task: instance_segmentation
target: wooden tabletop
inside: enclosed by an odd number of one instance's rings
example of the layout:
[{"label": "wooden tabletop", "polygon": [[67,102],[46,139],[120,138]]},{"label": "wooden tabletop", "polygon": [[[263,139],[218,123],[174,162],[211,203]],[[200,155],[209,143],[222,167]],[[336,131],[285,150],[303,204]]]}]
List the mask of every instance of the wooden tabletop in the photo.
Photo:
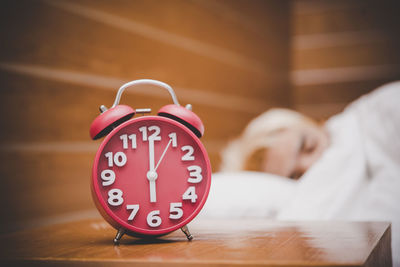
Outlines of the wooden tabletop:
[{"label": "wooden tabletop", "polygon": [[60,266],[136,266],[152,265],[175,266],[179,265],[202,266],[222,266],[235,265],[260,266],[391,266],[391,232],[389,223],[381,222],[277,222],[257,220],[225,221],[209,221],[199,220],[189,225],[194,240],[189,242],[180,230],[159,239],[148,241],[127,236],[123,237],[120,245],[114,246],[112,240],[116,231],[101,219],[88,220],[33,229],[0,236],[1,247],[0,254],[0,264]]}]

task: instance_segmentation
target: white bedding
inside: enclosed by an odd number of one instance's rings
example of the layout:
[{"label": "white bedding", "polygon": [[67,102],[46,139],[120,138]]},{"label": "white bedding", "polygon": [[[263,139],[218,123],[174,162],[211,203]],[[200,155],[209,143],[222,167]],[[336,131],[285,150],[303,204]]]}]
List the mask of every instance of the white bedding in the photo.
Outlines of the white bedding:
[{"label": "white bedding", "polygon": [[384,86],[352,103],[346,110],[327,121],[326,126],[331,138],[331,144],[320,159],[307,171],[299,181],[294,182],[284,178],[267,174],[243,172],[239,173],[221,173],[213,175],[213,182],[209,199],[201,215],[211,217],[260,217],[284,220],[341,220],[364,221],[392,221],[392,250],[394,266],[400,266],[400,82],[395,82]]}]

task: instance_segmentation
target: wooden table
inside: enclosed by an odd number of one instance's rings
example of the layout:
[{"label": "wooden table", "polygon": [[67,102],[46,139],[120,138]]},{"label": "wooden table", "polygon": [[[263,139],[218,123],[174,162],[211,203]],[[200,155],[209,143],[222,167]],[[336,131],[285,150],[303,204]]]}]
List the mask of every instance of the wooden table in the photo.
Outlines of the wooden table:
[{"label": "wooden table", "polygon": [[392,266],[390,223],[378,222],[278,222],[254,220],[230,221],[206,221],[198,220],[189,225],[195,240],[189,242],[180,230],[151,242],[124,236],[119,246],[114,246],[112,240],[116,231],[99,218],[77,222],[50,226],[8,234],[1,236],[0,265],[80,266],[153,266],[157,265],[168,266],[228,266],[235,265],[258,266]]}]

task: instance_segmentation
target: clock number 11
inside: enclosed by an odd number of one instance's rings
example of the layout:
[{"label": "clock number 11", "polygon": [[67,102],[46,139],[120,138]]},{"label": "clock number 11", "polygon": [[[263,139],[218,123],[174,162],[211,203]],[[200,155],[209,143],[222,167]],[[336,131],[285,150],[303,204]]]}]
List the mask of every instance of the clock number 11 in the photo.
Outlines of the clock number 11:
[{"label": "clock number 11", "polygon": [[127,134],[124,134],[120,136],[121,141],[122,139],[123,149],[128,149],[129,142],[127,141],[130,140],[131,142],[131,147],[132,149],[136,149],[137,147],[136,134],[132,134],[128,136]]}]

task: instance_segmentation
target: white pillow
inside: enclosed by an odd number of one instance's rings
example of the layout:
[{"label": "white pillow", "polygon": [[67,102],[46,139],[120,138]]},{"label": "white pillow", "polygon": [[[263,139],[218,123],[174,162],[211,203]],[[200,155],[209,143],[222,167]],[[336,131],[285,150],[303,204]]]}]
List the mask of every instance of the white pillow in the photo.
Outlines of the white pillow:
[{"label": "white pillow", "polygon": [[211,187],[208,199],[204,207],[199,216],[203,218],[244,218],[252,217],[265,218],[274,219],[280,210],[290,197],[296,186],[296,181],[287,178],[265,173],[257,172],[222,172],[213,174]]}]

